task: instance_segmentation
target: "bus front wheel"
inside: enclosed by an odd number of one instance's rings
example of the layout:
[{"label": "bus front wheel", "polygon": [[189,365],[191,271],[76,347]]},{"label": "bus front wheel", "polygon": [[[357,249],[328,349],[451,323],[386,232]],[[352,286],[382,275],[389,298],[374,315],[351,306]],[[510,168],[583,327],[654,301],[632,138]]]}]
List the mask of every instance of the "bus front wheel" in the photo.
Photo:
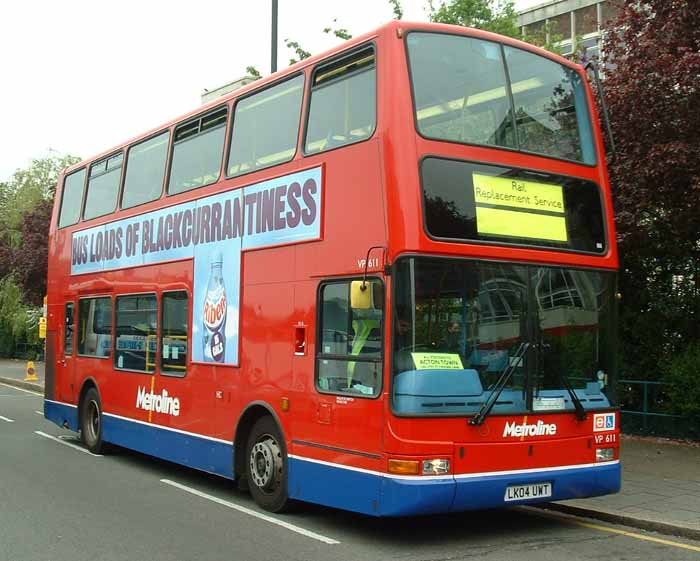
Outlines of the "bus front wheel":
[{"label": "bus front wheel", "polygon": [[249,436],[247,448],[247,461],[248,483],[251,494],[258,505],[264,509],[273,512],[282,512],[287,506],[288,501],[287,484],[287,459],[283,439],[275,422],[270,416],[259,418],[254,424]]},{"label": "bus front wheel", "polygon": [[80,424],[81,440],[90,452],[95,454],[99,454],[103,452],[105,448],[105,444],[102,439],[102,414],[101,401],[98,393],[95,388],[90,388],[86,393],[81,404],[80,417]]}]

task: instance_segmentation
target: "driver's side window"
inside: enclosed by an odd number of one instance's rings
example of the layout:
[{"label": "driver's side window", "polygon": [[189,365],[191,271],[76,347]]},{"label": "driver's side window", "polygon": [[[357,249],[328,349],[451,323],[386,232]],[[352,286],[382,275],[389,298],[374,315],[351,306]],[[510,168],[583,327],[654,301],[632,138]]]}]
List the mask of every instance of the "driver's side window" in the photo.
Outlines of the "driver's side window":
[{"label": "driver's side window", "polygon": [[381,385],[382,360],[383,290],[382,282],[374,278],[363,281],[359,280],[327,283],[322,286],[319,292],[319,329],[318,333],[316,385],[320,392],[349,394],[372,397],[378,395]]}]

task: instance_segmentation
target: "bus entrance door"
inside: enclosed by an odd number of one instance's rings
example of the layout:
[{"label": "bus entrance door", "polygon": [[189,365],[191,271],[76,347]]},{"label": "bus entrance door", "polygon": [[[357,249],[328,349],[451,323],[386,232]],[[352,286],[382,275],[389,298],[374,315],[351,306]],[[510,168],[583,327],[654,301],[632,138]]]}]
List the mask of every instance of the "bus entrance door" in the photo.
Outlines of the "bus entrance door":
[{"label": "bus entrance door", "polygon": [[56,375],[55,380],[60,382],[56,384],[55,393],[55,397],[60,401],[74,402],[75,389],[75,367],[73,358],[75,337],[74,329],[75,323],[75,304],[72,302],[67,302],[62,313],[62,327],[59,331],[58,336],[58,347],[56,355]]}]

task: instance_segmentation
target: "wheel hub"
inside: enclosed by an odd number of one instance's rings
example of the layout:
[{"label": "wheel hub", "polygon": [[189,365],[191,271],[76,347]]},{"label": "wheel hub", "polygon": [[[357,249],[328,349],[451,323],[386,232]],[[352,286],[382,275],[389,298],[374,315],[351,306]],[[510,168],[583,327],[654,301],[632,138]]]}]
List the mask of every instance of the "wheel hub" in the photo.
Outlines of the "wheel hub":
[{"label": "wheel hub", "polygon": [[277,442],[269,435],[265,435],[256,442],[251,451],[249,460],[250,474],[253,483],[259,488],[266,491],[273,490],[277,486],[281,476],[282,470],[282,457],[281,450]]},{"label": "wheel hub", "polygon": [[92,442],[96,441],[99,434],[100,428],[100,420],[99,407],[95,401],[91,400],[88,404],[88,408],[87,415],[88,420],[87,425],[89,441]]}]

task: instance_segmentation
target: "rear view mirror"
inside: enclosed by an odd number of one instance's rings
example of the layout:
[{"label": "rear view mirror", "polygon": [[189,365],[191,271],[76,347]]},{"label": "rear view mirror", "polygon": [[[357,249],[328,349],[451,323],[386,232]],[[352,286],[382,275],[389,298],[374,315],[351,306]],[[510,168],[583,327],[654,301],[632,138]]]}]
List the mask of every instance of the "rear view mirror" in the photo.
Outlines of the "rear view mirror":
[{"label": "rear view mirror", "polygon": [[371,296],[372,292],[370,282],[362,281],[351,281],[351,309],[372,309],[372,300]]},{"label": "rear view mirror", "polygon": [[355,310],[381,310],[383,306],[383,297],[382,286],[380,282],[369,280],[365,281],[357,280],[351,282],[350,300],[351,308]]}]

